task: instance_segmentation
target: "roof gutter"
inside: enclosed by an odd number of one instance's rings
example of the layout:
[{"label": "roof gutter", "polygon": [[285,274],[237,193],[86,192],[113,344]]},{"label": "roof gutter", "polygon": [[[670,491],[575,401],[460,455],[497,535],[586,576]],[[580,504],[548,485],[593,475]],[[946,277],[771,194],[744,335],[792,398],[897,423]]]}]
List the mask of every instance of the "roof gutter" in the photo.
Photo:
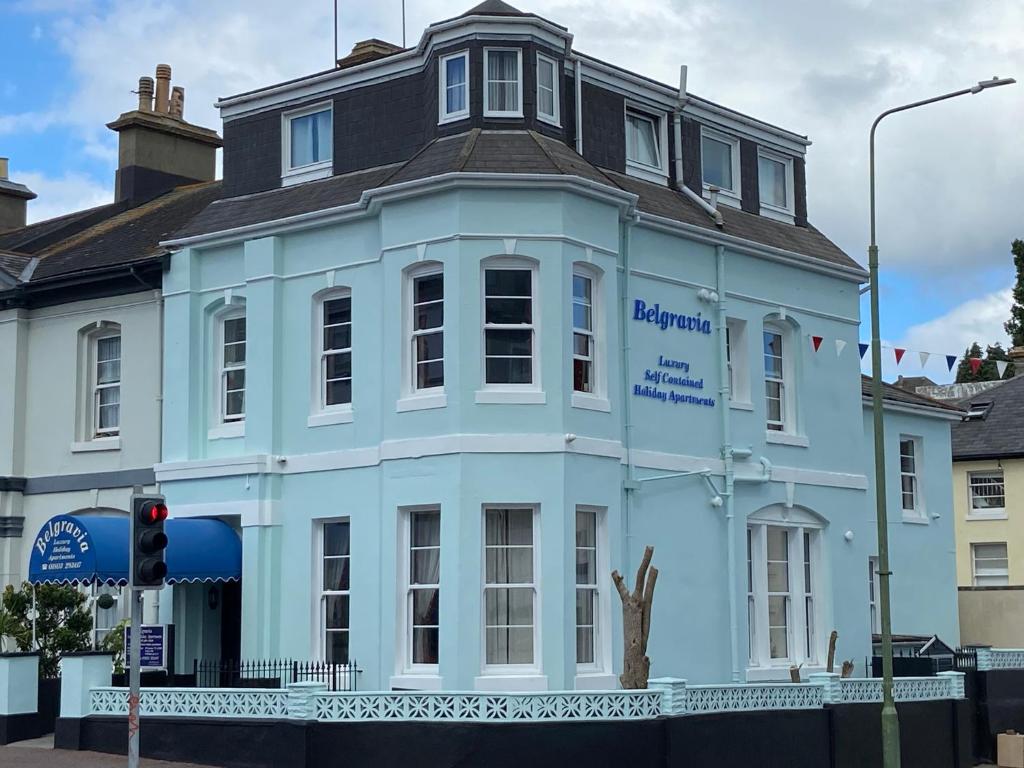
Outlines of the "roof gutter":
[{"label": "roof gutter", "polygon": [[[962,422],[965,412],[953,410],[939,406],[933,406],[922,404],[914,404],[891,400],[883,399],[883,407],[887,410],[908,413],[916,415],[925,415],[956,422]],[[869,396],[862,396],[862,402],[867,407],[871,407],[872,401]]]}]

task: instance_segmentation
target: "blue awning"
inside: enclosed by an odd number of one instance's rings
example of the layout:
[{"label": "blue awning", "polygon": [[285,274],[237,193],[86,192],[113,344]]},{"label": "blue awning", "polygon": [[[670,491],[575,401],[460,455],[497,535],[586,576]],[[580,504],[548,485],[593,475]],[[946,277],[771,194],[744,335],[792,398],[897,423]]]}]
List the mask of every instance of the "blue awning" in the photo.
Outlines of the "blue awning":
[{"label": "blue awning", "polygon": [[[29,582],[34,583],[98,583],[122,585],[127,584],[129,565],[129,519],[125,517],[59,515],[45,523],[34,541],[29,567]],[[166,520],[165,529],[169,542],[166,552],[168,570],[167,583],[240,580],[241,575],[241,541],[237,533],[224,522],[214,519],[191,518],[175,519]]]}]

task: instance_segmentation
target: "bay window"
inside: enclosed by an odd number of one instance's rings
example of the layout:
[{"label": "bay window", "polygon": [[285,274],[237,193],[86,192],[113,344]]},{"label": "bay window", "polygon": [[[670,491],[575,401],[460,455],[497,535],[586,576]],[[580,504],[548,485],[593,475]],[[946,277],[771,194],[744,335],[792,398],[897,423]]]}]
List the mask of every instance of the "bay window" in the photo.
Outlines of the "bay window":
[{"label": "bay window", "polygon": [[350,602],[350,525],[348,521],[326,521],[321,524],[320,537],[320,572],[319,621],[321,658],[329,664],[349,664]]},{"label": "bay window", "polygon": [[532,507],[489,507],[484,510],[484,565],[483,617],[485,669],[518,668],[533,668],[538,665],[535,649],[538,588],[535,578],[534,520],[536,510]]},{"label": "bay window", "polygon": [[469,66],[469,55],[467,50],[458,53],[441,57],[439,63],[439,122],[443,123],[461,119],[469,116],[468,80]]},{"label": "bay window", "polygon": [[556,125],[559,125],[559,81],[560,77],[559,68],[555,60],[542,54],[537,54],[537,115],[539,119]]},{"label": "bay window", "polygon": [[536,384],[535,362],[534,269],[529,266],[520,266],[510,262],[507,266],[487,267],[484,271],[484,380],[486,385],[500,385],[523,386]]},{"label": "bay window", "polygon": [[522,67],[521,50],[517,48],[484,48],[484,116],[489,117],[522,117]]},{"label": "bay window", "polygon": [[428,265],[409,274],[410,315],[409,332],[411,387],[413,393],[444,388],[444,277],[441,265]]},{"label": "bay window", "polygon": [[595,392],[595,347],[594,324],[594,278],[580,269],[576,269],[572,275],[573,371],[573,391],[591,394]]},{"label": "bay window", "polygon": [[435,672],[439,660],[440,598],[440,558],[441,554],[440,511],[435,509],[411,510],[406,515],[408,549],[406,571],[407,578],[406,593],[406,662],[411,670],[424,669]]},{"label": "bay window", "polygon": [[599,522],[597,509],[578,507],[576,511],[575,559],[576,587],[576,661],[579,671],[601,669],[602,656],[600,638],[604,628],[601,622],[601,591],[598,576],[599,571],[598,548]]}]

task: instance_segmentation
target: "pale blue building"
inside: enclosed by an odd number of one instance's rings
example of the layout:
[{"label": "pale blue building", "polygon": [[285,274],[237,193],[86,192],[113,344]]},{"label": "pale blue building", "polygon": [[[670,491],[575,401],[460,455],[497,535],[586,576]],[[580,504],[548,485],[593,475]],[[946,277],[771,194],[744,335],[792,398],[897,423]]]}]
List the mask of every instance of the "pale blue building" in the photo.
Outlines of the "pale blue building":
[{"label": "pale blue building", "polygon": [[[654,545],[659,575],[650,640],[651,672],[700,682],[787,679],[794,664],[804,675],[824,668],[829,633],[838,630],[840,658],[865,659],[871,644],[870,558],[874,555],[874,521],[858,352],[860,266],[807,222],[804,160],[808,139],[689,94],[670,87],[576,52],[566,28],[491,0],[462,16],[432,25],[410,50],[370,40],[329,71],[222,100],[225,194],[168,243],[176,249],[165,280],[163,459],[155,474],[175,517],[217,517],[237,526],[243,541],[241,595],[185,584],[160,601],[161,617],[177,625],[179,667],[195,658],[294,657],[360,664],[359,688],[531,690],[615,687],[621,661],[619,606],[609,573],[619,568],[630,583],[645,545]],[[948,410],[922,403],[899,411],[899,433],[912,435],[935,465],[913,473],[929,506],[911,524],[895,516],[893,542],[908,569],[933,568],[931,588],[895,600],[917,632],[957,634],[948,466]]]}]

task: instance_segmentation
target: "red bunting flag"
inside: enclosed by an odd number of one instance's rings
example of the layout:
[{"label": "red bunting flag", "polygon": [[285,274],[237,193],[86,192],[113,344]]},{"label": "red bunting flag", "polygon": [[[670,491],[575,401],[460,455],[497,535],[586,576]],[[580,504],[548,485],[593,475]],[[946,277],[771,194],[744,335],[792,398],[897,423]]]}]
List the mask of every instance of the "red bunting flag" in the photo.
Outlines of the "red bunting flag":
[{"label": "red bunting flag", "polygon": [[823,336],[812,336],[811,338],[814,351],[817,352],[819,349],[823,341]]},{"label": "red bunting flag", "polygon": [[898,367],[902,359],[906,352],[906,348],[894,348],[895,360]]},{"label": "red bunting flag", "polygon": [[972,373],[977,374],[977,373],[981,366],[983,361],[981,358],[970,358],[969,363]]}]

